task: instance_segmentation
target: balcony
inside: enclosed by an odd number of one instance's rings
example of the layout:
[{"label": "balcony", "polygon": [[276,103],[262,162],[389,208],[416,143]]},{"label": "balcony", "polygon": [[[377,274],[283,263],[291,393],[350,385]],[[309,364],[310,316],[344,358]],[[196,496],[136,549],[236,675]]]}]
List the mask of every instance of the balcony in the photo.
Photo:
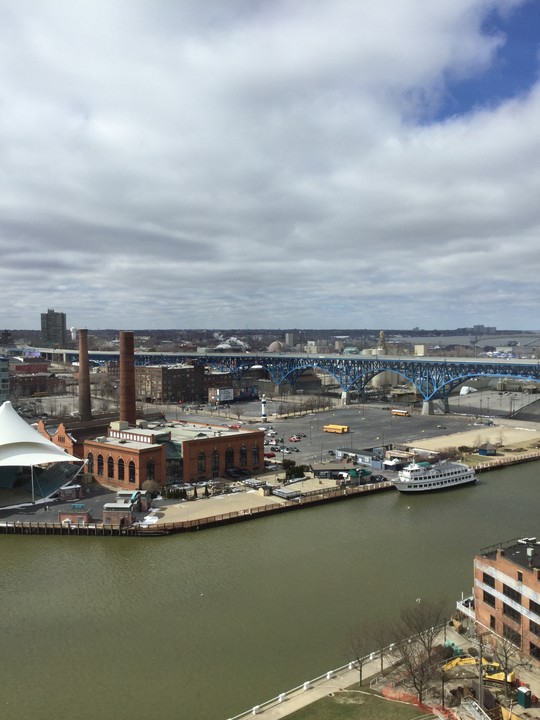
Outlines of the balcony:
[{"label": "balcony", "polygon": [[467,617],[474,621],[475,619],[474,597],[471,596],[456,602],[456,606],[457,610]]}]

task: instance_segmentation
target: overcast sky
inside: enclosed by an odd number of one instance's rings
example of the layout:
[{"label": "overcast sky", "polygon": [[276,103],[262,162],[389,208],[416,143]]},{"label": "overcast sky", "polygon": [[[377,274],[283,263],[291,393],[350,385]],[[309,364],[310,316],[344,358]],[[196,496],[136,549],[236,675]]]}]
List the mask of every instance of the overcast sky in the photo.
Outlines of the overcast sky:
[{"label": "overcast sky", "polygon": [[68,326],[95,328],[453,328],[478,324],[537,331],[540,327],[540,1],[531,0],[109,0],[0,0],[0,328],[40,328],[40,313],[50,308],[67,313]]}]

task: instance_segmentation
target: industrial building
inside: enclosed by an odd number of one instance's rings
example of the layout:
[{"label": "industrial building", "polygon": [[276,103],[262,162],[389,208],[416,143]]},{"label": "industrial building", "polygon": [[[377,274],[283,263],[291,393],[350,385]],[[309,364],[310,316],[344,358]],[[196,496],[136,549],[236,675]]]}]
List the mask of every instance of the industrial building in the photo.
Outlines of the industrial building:
[{"label": "industrial building", "polygon": [[[167,484],[204,481],[219,477],[234,477],[243,473],[249,474],[260,471],[264,466],[264,432],[259,430],[245,430],[240,427],[181,422],[150,422],[136,417],[136,390],[133,333],[122,332],[120,336],[120,361],[119,365],[120,409],[119,418],[104,427],[92,418],[88,389],[89,385],[88,351],[85,331],[80,334],[79,395],[80,422],[69,428],[62,424],[56,428],[47,428],[41,420],[37,429],[55,444],[87,462],[84,473],[87,479],[121,489],[142,490],[145,482],[152,481],[161,487]],[[167,373],[155,374],[164,378]],[[201,367],[201,378],[205,370]]]}]

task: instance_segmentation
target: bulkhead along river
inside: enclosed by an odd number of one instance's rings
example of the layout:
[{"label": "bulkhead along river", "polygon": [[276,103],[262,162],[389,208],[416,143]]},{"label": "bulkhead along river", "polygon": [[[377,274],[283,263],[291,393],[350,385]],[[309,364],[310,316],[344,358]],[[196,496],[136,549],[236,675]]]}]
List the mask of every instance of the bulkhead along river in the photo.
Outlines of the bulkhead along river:
[{"label": "bulkhead along river", "polygon": [[461,593],[471,592],[473,555],[482,547],[512,538],[538,535],[538,462],[481,474],[476,486],[414,497],[391,492],[186,535],[147,539],[31,536],[0,536],[2,650],[0,715],[11,720],[60,718],[133,720],[139,718],[224,720],[348,661],[347,646],[352,632],[368,620],[397,620],[400,609],[419,598],[444,599],[450,616]]}]

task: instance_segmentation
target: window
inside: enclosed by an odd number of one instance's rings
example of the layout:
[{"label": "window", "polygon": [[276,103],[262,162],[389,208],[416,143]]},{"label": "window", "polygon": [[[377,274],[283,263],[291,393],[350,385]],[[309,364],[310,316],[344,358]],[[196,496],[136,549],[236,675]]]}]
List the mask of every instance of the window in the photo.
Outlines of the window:
[{"label": "window", "polygon": [[153,460],[149,460],[146,465],[146,479],[152,481],[155,479],[155,467],[154,462]]},{"label": "window", "polygon": [[504,584],[503,587],[503,594],[507,597],[521,605],[521,594],[512,588]]},{"label": "window", "polygon": [[197,469],[198,473],[205,473],[206,471],[206,455],[205,453],[201,451],[198,455],[197,460]]},{"label": "window", "polygon": [[540,604],[539,604],[532,600],[530,600],[529,603],[529,609],[536,614],[540,616]]},{"label": "window", "polygon": [[252,449],[252,463],[253,467],[257,467],[260,463],[260,459],[259,448],[258,444],[255,444]]},{"label": "window", "polygon": [[247,447],[243,444],[240,449],[239,456],[239,463],[240,467],[244,468],[247,467]]},{"label": "window", "polygon": [[97,458],[97,474],[99,475],[103,475],[104,467],[104,461],[103,457],[100,453]]},{"label": "window", "polygon": [[503,623],[503,637],[508,640],[515,645],[520,648],[521,646],[521,634]]},{"label": "window", "polygon": [[540,625],[531,620],[529,624],[530,632],[534,634],[538,637],[540,638]]},{"label": "window", "polygon": [[516,610],[510,606],[503,602],[503,614],[513,620],[517,623],[521,623],[521,614]]},{"label": "window", "polygon": [[118,464],[118,479],[122,481],[124,480],[125,470],[125,465],[123,459],[119,459]]},{"label": "window", "polygon": [[517,574],[517,578],[518,582],[522,582],[523,580],[523,573],[520,571],[518,571]]},{"label": "window", "polygon": [[487,604],[493,608],[496,608],[495,597],[489,593],[485,591],[483,591],[483,602]]},{"label": "window", "polygon": [[217,449],[212,450],[211,458],[211,462],[212,472],[214,473],[218,473],[219,471],[219,453]]},{"label": "window", "polygon": [[229,447],[228,447],[225,452],[225,468],[226,470],[231,469],[234,467],[234,452],[233,448]]},{"label": "window", "polygon": [[482,580],[485,585],[487,585],[492,588],[495,588],[495,581],[494,577],[484,572],[483,575]]},{"label": "window", "polygon": [[88,470],[86,471],[90,474],[94,472],[94,457],[92,452],[89,452],[87,458],[88,461],[87,466]]},{"label": "window", "polygon": [[114,478],[114,462],[113,458],[109,455],[107,462],[107,477],[110,478]]},{"label": "window", "polygon": [[135,465],[134,461],[130,461],[129,464],[128,468],[129,478],[128,478],[130,483],[135,483]]},{"label": "window", "polygon": [[531,656],[537,660],[540,660],[540,647],[539,647],[531,642],[530,644],[530,648],[529,653]]},{"label": "window", "polygon": [[495,630],[496,628],[496,619],[494,615],[490,615],[490,628],[491,630]]}]

